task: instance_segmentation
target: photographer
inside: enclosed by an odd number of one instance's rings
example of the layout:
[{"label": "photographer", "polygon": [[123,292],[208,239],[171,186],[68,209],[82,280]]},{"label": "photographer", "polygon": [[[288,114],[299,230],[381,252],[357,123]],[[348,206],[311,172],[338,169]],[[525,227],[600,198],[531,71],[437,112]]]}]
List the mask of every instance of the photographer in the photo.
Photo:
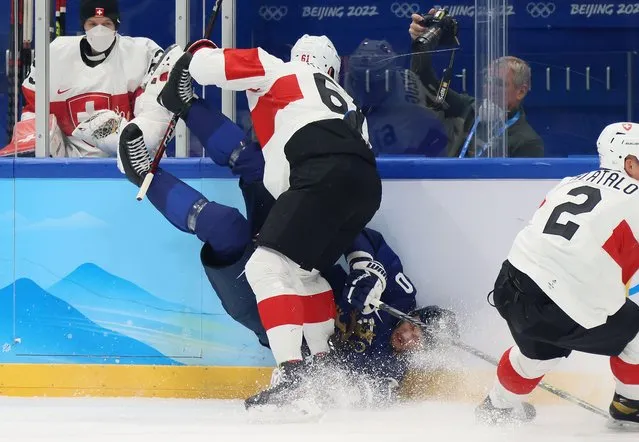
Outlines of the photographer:
[{"label": "photographer", "polygon": [[[507,157],[542,157],[544,148],[542,139],[527,122],[525,112],[521,104],[530,88],[531,80],[530,68],[526,62],[516,57],[503,57],[496,60],[490,70],[491,74],[484,80],[493,82],[493,88],[503,89],[506,111],[493,104],[486,106],[480,106],[478,112],[475,98],[465,94],[461,94],[449,89],[445,100],[441,106],[440,112],[449,133],[449,142],[447,148],[449,156],[458,156],[463,152],[465,156],[474,156],[473,146],[477,140],[472,139],[468,153],[464,151],[463,147],[477,117],[482,121],[495,115],[495,111],[505,113],[506,128]],[[417,74],[427,90],[430,103],[434,104],[440,81],[433,67],[430,52],[440,46],[449,46],[456,42],[457,24],[449,15],[431,9],[427,15],[413,14],[409,31],[412,41],[412,50],[411,70]],[[503,114],[497,116],[503,119]]]}]

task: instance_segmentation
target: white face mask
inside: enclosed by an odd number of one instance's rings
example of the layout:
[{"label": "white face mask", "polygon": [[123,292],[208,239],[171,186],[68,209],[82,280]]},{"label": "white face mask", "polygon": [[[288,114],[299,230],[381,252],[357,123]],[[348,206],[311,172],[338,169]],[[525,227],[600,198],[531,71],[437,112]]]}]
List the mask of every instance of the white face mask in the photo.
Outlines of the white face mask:
[{"label": "white face mask", "polygon": [[87,39],[90,45],[96,52],[101,53],[105,51],[113,44],[117,32],[108,28],[103,25],[98,25],[86,31]]}]

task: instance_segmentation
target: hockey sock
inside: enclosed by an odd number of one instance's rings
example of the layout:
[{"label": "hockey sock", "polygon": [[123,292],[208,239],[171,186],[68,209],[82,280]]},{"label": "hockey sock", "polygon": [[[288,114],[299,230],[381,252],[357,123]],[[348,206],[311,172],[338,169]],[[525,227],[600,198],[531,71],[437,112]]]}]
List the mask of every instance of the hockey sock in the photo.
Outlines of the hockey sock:
[{"label": "hockey sock", "polygon": [[551,370],[560,362],[562,358],[556,358],[548,360],[538,360],[529,358],[523,355],[516,345],[506,351],[499,362],[497,370],[497,380],[490,394],[491,401],[496,408],[510,408],[526,400],[528,396],[540,382],[545,374]]},{"label": "hockey sock", "polygon": [[639,365],[627,362],[622,359],[623,355],[620,357],[611,357],[610,362],[611,369],[616,381],[616,392],[626,398],[634,400],[639,400]]},{"label": "hockey sock", "polygon": [[303,334],[312,355],[320,353],[325,353],[330,351],[328,341],[330,337],[334,332],[334,322],[336,314],[336,309],[334,299],[334,295],[330,285],[317,271],[310,272],[302,269],[298,269],[298,273],[303,286],[302,297],[301,295],[304,311],[304,315]]},{"label": "hockey sock", "polygon": [[302,360],[301,344],[303,335],[304,309],[302,298],[298,293],[301,284],[296,276],[295,268],[296,264],[278,252],[262,247],[258,247],[247,263],[245,268],[247,280],[256,296],[261,321],[266,331],[271,349],[275,360],[278,365],[288,361]]},{"label": "hockey sock", "polygon": [[227,262],[241,256],[250,241],[250,231],[248,223],[244,217],[237,209],[208,201],[202,194],[167,172],[159,168],[147,193],[149,200],[164,217],[179,230],[194,234],[201,240],[209,243],[215,253],[215,259],[221,262]]},{"label": "hockey sock", "polygon": [[211,158],[216,164],[224,166],[229,166],[230,158],[232,152],[239,147],[241,142],[245,139],[246,135],[242,129],[222,113],[216,110],[209,109],[201,98],[194,101],[190,109],[186,123],[190,131],[192,131],[204,146],[207,156]]}]

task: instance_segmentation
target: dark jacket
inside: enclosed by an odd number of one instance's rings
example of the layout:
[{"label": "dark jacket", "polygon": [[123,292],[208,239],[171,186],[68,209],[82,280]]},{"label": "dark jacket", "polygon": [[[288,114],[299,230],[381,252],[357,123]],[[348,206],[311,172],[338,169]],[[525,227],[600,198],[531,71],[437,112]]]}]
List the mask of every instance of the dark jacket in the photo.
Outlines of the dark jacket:
[{"label": "dark jacket", "polygon": [[[452,157],[459,155],[465,140],[472,127],[475,117],[475,98],[466,94],[461,94],[449,89],[441,114],[448,132],[449,143],[447,147],[448,155]],[[541,138],[527,121],[524,109],[520,108],[509,113],[508,118],[511,118],[519,109],[520,117],[507,131],[507,145],[509,157],[544,157],[544,144]],[[417,74],[426,88],[431,103],[438,89],[440,81],[433,68],[430,54],[424,53],[412,54],[411,65],[411,70]],[[470,148],[467,156],[473,156]]]}]

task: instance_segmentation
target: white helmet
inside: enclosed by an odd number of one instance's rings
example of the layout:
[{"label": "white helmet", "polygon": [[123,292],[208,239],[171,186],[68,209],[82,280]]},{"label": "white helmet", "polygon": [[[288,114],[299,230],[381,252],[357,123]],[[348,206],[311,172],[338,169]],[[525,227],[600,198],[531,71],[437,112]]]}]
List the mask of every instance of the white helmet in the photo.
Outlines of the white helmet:
[{"label": "white helmet", "polygon": [[627,122],[619,122],[608,125],[604,128],[597,140],[597,146],[601,168],[609,169],[619,171],[624,171],[624,163],[627,156],[632,155],[639,158],[639,124]]},{"label": "white helmet", "polygon": [[334,46],[329,38],[325,36],[313,36],[306,34],[297,40],[291,51],[291,61],[295,60],[304,62],[328,74],[329,69],[333,68],[334,72],[333,77],[337,81],[339,78],[341,60]]}]

